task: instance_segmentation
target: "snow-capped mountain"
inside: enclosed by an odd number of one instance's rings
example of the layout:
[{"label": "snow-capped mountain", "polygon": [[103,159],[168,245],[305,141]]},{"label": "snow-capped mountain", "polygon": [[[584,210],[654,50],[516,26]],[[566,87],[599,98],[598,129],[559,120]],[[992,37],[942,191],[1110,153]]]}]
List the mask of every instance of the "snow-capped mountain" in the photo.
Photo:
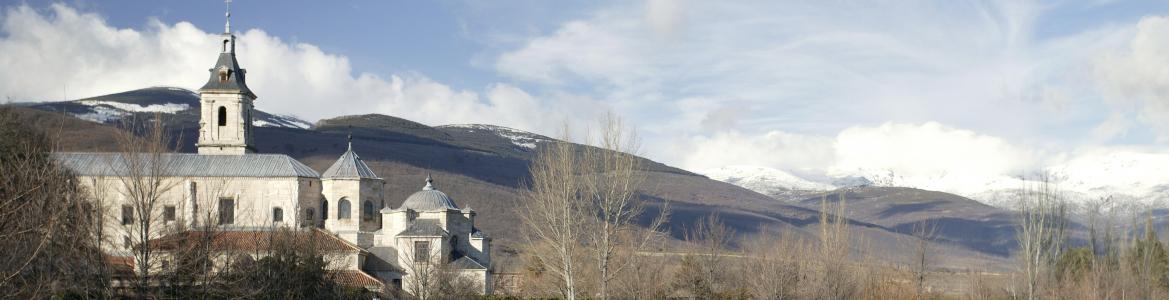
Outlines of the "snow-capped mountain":
[{"label": "snow-capped mountain", "polygon": [[530,151],[535,149],[539,143],[553,140],[547,137],[533,133],[503,126],[480,124],[454,124],[438,126],[435,128],[446,129],[456,129],[465,130],[470,132],[483,131],[491,132],[498,136],[508,140],[517,147],[525,151]]},{"label": "snow-capped mountain", "polygon": [[[819,190],[866,185],[893,187],[907,187],[956,194],[1001,208],[1014,209],[1019,201],[1020,191],[1037,188],[1046,183],[1064,199],[1073,204],[1082,204],[1107,198],[1111,199],[1110,205],[1135,205],[1159,207],[1169,207],[1169,153],[1161,153],[1143,149],[1115,147],[1075,153],[1027,176],[1008,174],[975,174],[959,172],[950,172],[938,174],[900,174],[892,171],[870,170],[859,170],[849,173],[837,171],[831,180],[809,180],[781,170],[758,166],[730,166],[701,172],[711,178],[733,184],[781,199],[789,190]],[[1044,174],[1046,178],[1042,178],[1037,174]]]},{"label": "snow-capped mountain", "polygon": [[759,166],[735,165],[711,169],[699,172],[709,178],[729,183],[766,195],[781,199],[788,199],[794,196],[800,196],[809,192],[817,192],[830,190],[838,188],[831,184],[811,181],[781,170]]},{"label": "snow-capped mountain", "polygon": [[[113,123],[133,114],[144,113],[159,113],[173,115],[197,115],[197,110],[199,106],[199,94],[187,89],[175,87],[153,87],[112,94],[70,101],[34,103],[28,106],[39,109],[66,113],[81,119],[99,123]],[[313,124],[292,116],[271,114],[257,110],[253,116],[253,125],[261,127],[278,127],[307,129]]]}]

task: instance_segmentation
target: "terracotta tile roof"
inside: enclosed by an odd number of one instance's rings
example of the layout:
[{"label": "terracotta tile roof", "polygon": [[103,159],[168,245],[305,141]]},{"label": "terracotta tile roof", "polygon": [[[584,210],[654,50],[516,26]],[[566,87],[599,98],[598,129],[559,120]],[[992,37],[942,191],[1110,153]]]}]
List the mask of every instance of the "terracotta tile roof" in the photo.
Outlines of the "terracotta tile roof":
[{"label": "terracotta tile roof", "polygon": [[339,271],[330,272],[331,279],[342,285],[353,287],[384,289],[385,286],[383,282],[372,276],[362,271],[354,270],[343,270]]},{"label": "terracotta tile roof", "polygon": [[309,230],[275,231],[264,230],[207,232],[203,231],[187,231],[173,234],[150,240],[149,244],[156,249],[164,251],[171,251],[186,247],[197,245],[200,240],[209,239],[213,249],[221,251],[236,250],[251,251],[269,249],[273,240],[291,237],[294,243],[305,243],[310,242],[317,246],[319,250],[326,252],[351,251],[362,251],[359,247],[319,229],[314,228]]},{"label": "terracotta tile roof", "polygon": [[111,274],[114,278],[124,278],[133,277],[135,274],[135,267],[136,263],[133,256],[117,256],[105,255],[104,258],[110,268]]}]

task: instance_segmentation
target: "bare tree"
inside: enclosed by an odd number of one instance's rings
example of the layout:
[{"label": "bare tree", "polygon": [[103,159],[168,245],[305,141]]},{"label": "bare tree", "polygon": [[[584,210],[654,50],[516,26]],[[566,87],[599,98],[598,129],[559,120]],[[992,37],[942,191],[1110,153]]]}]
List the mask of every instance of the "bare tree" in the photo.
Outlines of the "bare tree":
[{"label": "bare tree", "polygon": [[845,193],[841,192],[834,206],[828,203],[828,195],[822,196],[820,214],[820,244],[818,260],[820,271],[817,282],[814,286],[813,297],[823,299],[847,299],[852,297],[858,290],[855,276],[849,269],[849,257],[851,250],[849,225],[846,217],[846,198]]},{"label": "bare tree", "polygon": [[1040,297],[1043,282],[1047,277],[1050,267],[1061,252],[1066,235],[1067,217],[1067,204],[1055,189],[1048,176],[1043,175],[1037,186],[1022,189],[1019,199],[1019,228],[1016,236],[1020,246],[1025,289],[1025,298],[1030,299],[1036,299]]},{"label": "bare tree", "polygon": [[425,248],[425,252],[418,252],[420,249],[416,247],[398,250],[405,263],[401,265],[407,272],[411,278],[405,281],[406,286],[405,290],[421,300],[431,299],[438,296],[439,275],[441,266],[439,260],[436,256],[441,256],[437,246],[427,240],[423,242],[432,244]]},{"label": "bare tree", "polygon": [[713,214],[702,219],[690,230],[686,234],[686,240],[692,243],[692,247],[682,260],[680,269],[675,276],[675,284],[676,288],[689,291],[696,298],[707,299],[723,297],[730,290],[728,278],[731,274],[727,263],[731,242],[735,239],[735,231],[725,226],[718,214]]},{"label": "bare tree", "polygon": [[[740,270],[750,275],[744,277],[745,283],[752,296],[756,299],[789,299],[796,298],[798,289],[803,273],[806,269],[801,263],[803,257],[797,256],[807,250],[800,246],[806,244],[804,240],[797,238],[794,231],[787,230],[774,237],[761,237],[745,242],[748,256],[740,261]],[[759,232],[767,232],[765,227]]]},{"label": "bare tree", "polygon": [[[225,225],[220,225],[218,211],[210,209],[199,209],[215,207],[219,198],[227,195],[232,180],[225,178],[208,178],[198,182],[188,181],[187,191],[189,215],[175,216],[175,221],[169,222],[163,221],[158,231],[159,235],[183,237],[180,245],[174,245],[167,251],[167,255],[158,265],[160,286],[174,293],[190,298],[205,298],[220,295],[224,292],[216,288],[217,285],[229,284],[222,281],[230,277],[232,269],[218,268],[214,259],[225,250],[215,243],[225,236]],[[253,256],[258,257],[269,255],[279,246],[283,246],[288,234],[275,228],[271,228],[273,233],[266,235],[267,241],[255,241],[255,245],[265,245],[269,247],[257,247]],[[222,264],[231,265],[240,257],[231,256],[220,258]],[[151,247],[151,251],[158,251],[149,241],[144,247]],[[244,294],[263,288],[257,287],[249,291],[239,291]]]},{"label": "bare tree", "polygon": [[531,165],[531,175],[530,190],[523,192],[524,199],[520,215],[524,225],[529,244],[546,247],[537,251],[528,251],[527,254],[532,256],[547,273],[556,277],[560,282],[560,292],[564,298],[571,300],[576,298],[579,292],[578,277],[583,263],[579,257],[581,249],[580,242],[585,232],[588,219],[593,217],[584,213],[588,204],[582,191],[586,187],[575,178],[579,164],[573,145],[567,142],[553,141],[542,146]]},{"label": "bare tree", "polygon": [[[596,297],[606,299],[611,295],[610,283],[633,263],[633,256],[660,240],[660,231],[669,216],[669,204],[663,204],[657,216],[641,229],[637,223],[645,212],[645,204],[638,196],[644,176],[641,170],[641,159],[635,156],[638,146],[636,135],[625,127],[620,119],[610,115],[601,124],[599,138],[593,146],[571,144],[567,128],[563,141],[554,141],[543,144],[530,167],[531,178],[530,190],[525,192],[521,216],[532,250],[527,253],[534,257],[543,272],[555,276],[560,282],[560,294],[567,299],[575,299],[591,283],[596,283]],[[584,273],[596,273],[596,278],[587,282],[580,277]]]},{"label": "bare tree", "polygon": [[657,216],[640,232],[635,223],[645,210],[645,204],[637,198],[638,190],[645,177],[640,173],[641,161],[637,156],[638,142],[635,133],[626,130],[621,120],[610,114],[602,123],[599,140],[594,147],[586,147],[582,152],[579,172],[583,174],[584,192],[591,201],[591,207],[587,214],[596,216],[596,222],[591,222],[587,228],[588,233],[589,249],[593,254],[598,275],[598,298],[609,299],[609,283],[634,262],[632,256],[650,246],[659,236],[659,232],[669,216],[668,203],[663,205]]},{"label": "bare tree", "polygon": [[177,139],[172,140],[164,125],[161,114],[156,113],[146,125],[138,124],[134,118],[128,118],[123,129],[115,136],[119,151],[108,163],[110,168],[120,176],[114,176],[119,183],[117,190],[125,201],[122,207],[122,223],[127,233],[127,239],[133,251],[137,275],[136,287],[139,293],[146,294],[151,283],[151,276],[153,265],[153,250],[149,245],[149,241],[161,233],[161,216],[166,194],[183,181],[174,175],[175,161],[170,154],[175,147]]},{"label": "bare tree", "polygon": [[430,245],[424,250],[419,248],[409,249],[402,249],[400,255],[405,262],[402,266],[407,272],[411,278],[405,282],[405,290],[418,299],[460,299],[473,298],[479,295],[483,289],[482,284],[471,277],[463,274],[457,267],[451,263],[451,257],[441,252],[439,245]]},{"label": "bare tree", "polygon": [[916,285],[916,291],[919,297],[925,296],[926,291],[925,286],[928,269],[931,262],[931,244],[937,232],[937,228],[935,224],[928,220],[923,220],[913,226],[912,235],[915,247],[914,252],[913,268],[914,278]]},{"label": "bare tree", "polygon": [[0,249],[4,249],[0,259],[0,298],[99,297],[108,295],[107,274],[103,270],[105,260],[91,236],[96,225],[87,192],[80,186],[73,175],[52,157],[52,139],[39,128],[30,125],[11,107],[0,107],[0,169],[3,173],[0,177]]}]

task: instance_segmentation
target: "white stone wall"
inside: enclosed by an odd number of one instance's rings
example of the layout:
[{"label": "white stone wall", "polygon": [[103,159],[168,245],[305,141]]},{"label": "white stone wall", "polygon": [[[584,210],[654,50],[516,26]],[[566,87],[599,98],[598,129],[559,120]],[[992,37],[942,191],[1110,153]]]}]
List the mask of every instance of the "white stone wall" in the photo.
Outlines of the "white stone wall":
[{"label": "white stone wall", "polygon": [[[252,143],[251,130],[251,121],[253,107],[252,100],[243,94],[227,93],[213,93],[203,92],[201,96],[200,127],[198,145],[198,154],[242,154],[250,152],[248,148]],[[226,108],[226,121],[224,126],[219,126],[219,117],[218,112],[220,107]]]},{"label": "white stone wall", "polygon": [[[383,190],[384,182],[376,179],[326,179],[321,181],[323,194],[329,208],[327,218],[324,224],[326,229],[336,232],[369,231],[374,231],[381,228],[381,219],[380,210],[383,206]],[[343,199],[349,201],[349,219],[340,219],[340,203]],[[370,202],[372,207],[372,218],[364,219],[363,212],[366,200]]]},{"label": "white stone wall", "polygon": [[[186,226],[198,225],[207,223],[218,224],[220,198],[234,200],[234,222],[224,225],[230,228],[267,228],[273,226],[299,226],[302,218],[297,218],[297,208],[313,200],[304,198],[314,194],[314,188],[301,188],[315,179],[301,178],[205,177],[179,178],[166,178],[160,185],[162,192],[151,214],[151,235],[155,237],[176,231]],[[141,243],[136,233],[143,220],[136,211],[132,224],[122,225],[122,205],[134,206],[126,192],[125,183],[118,178],[82,176],[78,180],[100,201],[98,206],[104,212],[106,240],[103,248],[114,253],[122,253],[126,250],[123,246],[124,237],[131,237],[133,243]],[[283,210],[283,222],[273,222],[273,210],[276,206]],[[175,221],[165,221],[165,209],[172,206],[175,211]],[[190,189],[191,183],[195,184],[194,195]]]}]

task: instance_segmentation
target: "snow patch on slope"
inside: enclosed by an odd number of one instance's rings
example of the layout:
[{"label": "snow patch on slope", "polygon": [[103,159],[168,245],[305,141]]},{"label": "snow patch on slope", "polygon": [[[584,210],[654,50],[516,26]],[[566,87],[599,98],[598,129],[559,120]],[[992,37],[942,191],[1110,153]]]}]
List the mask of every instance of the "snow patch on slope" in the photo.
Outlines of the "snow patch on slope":
[{"label": "snow patch on slope", "polygon": [[90,106],[96,108],[102,106],[112,107],[127,112],[156,112],[173,114],[190,108],[190,106],[186,104],[171,103],[161,104],[152,104],[147,106],[143,106],[136,104],[108,101],[92,100],[83,100],[77,102],[83,105]]},{"label": "snow patch on slope", "polygon": [[124,111],[119,110],[112,108],[100,106],[90,107],[91,113],[71,114],[80,119],[98,123],[106,123],[112,121],[116,121],[126,114]]},{"label": "snow patch on slope", "polygon": [[795,191],[825,191],[837,188],[830,184],[811,181],[781,170],[760,166],[732,165],[698,172],[712,179],[729,183],[769,196],[785,195]]},{"label": "snow patch on slope", "polygon": [[440,128],[455,128],[466,129],[470,131],[482,130],[491,132],[510,141],[514,145],[521,148],[529,150],[534,150],[538,144],[550,140],[547,138],[533,133],[506,127],[493,125],[479,124],[456,124],[450,125],[437,126]]},{"label": "snow patch on slope", "polygon": [[277,115],[273,114],[270,118],[264,119],[253,119],[253,126],[262,127],[273,127],[292,128],[307,129],[313,125],[308,122],[292,116],[286,115]]}]

